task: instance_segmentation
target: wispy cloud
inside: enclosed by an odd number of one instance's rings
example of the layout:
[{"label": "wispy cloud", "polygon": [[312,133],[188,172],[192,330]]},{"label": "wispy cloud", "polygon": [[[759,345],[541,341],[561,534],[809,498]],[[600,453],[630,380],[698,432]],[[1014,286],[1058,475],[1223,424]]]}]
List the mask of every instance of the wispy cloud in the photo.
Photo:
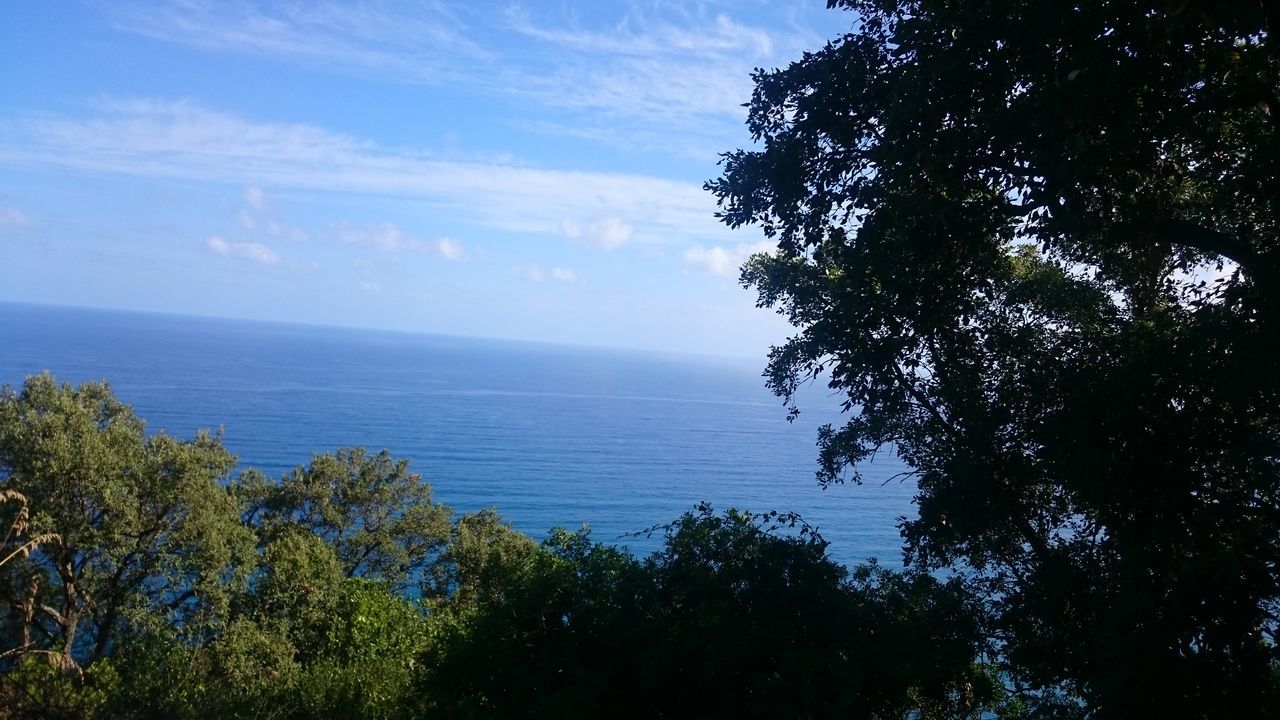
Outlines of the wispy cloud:
[{"label": "wispy cloud", "polygon": [[30,220],[25,214],[18,210],[13,208],[0,208],[0,227],[9,227],[11,228],[24,227],[30,224]]},{"label": "wispy cloud", "polygon": [[224,52],[231,51],[290,58],[313,62],[340,72],[369,72],[413,82],[440,82],[456,78],[461,70],[489,57],[491,53],[468,36],[467,27],[457,12],[444,2],[393,0],[370,5],[352,2],[256,3],[239,0],[149,0],[113,4],[109,10],[118,29],[160,40]]},{"label": "wispy cloud", "polygon": [[619,234],[623,226],[632,227],[634,241],[656,243],[724,239],[727,231],[714,218],[714,201],[697,184],[632,174],[545,169],[500,163],[438,160],[419,150],[383,147],[373,142],[308,125],[257,123],[189,102],[132,101],[103,102],[99,113],[86,119],[42,118],[0,126],[0,164],[68,167],[83,171],[411,198],[451,211],[463,221],[488,228],[563,236],[563,218],[608,216]]},{"label": "wispy cloud", "polygon": [[707,157],[742,138],[743,102],[751,93],[750,73],[755,67],[775,65],[824,39],[790,21],[784,8],[768,12],[768,26],[753,25],[732,16],[730,4],[713,11],[707,3],[631,3],[588,14],[599,19],[589,24],[572,4],[509,4],[504,10],[464,2],[392,0],[377,3],[329,2],[298,3],[197,0],[151,0],[113,4],[108,10],[118,29],[156,39],[214,51],[267,55],[343,73],[366,73],[384,81],[449,84],[492,96],[515,96],[544,110],[547,117],[521,120],[528,129]]},{"label": "wispy cloud", "polygon": [[742,25],[722,13],[710,19],[682,17],[679,25],[670,18],[630,15],[624,23],[603,29],[552,26],[535,21],[527,10],[517,8],[507,12],[510,29],[538,42],[544,50],[554,53],[548,59],[558,72],[538,75],[544,80],[532,89],[548,105],[591,108],[616,116],[641,117],[668,123],[699,117],[718,116],[736,120],[744,114],[740,104],[751,94],[750,69],[773,57],[775,41],[767,30]]},{"label": "wispy cloud", "polygon": [[407,235],[395,224],[387,222],[366,228],[345,228],[340,231],[340,236],[345,244],[369,247],[392,255],[410,251],[417,251],[421,246],[420,241]]},{"label": "wispy cloud", "polygon": [[709,15],[694,5],[666,4],[643,9],[635,3],[618,23],[584,27],[572,13],[536,15],[528,6],[511,6],[505,14],[506,28],[531,42],[539,54],[525,65],[533,71],[520,78],[519,92],[543,106],[571,113],[568,119],[531,122],[530,129],[707,158],[742,139],[743,103],[752,93],[752,69],[777,64],[818,38],[781,23],[769,28],[750,26],[723,12]]},{"label": "wispy cloud", "polygon": [[577,272],[569,268],[557,266],[544,271],[541,267],[534,265],[520,265],[513,268],[511,272],[512,275],[531,282],[544,282],[550,280],[565,283],[578,283],[581,278]]},{"label": "wispy cloud", "polygon": [[246,206],[239,211],[238,216],[241,225],[245,230],[259,232],[270,237],[295,241],[305,241],[309,235],[302,228],[288,225],[280,220],[262,188],[252,185],[245,188],[242,196]]},{"label": "wispy cloud", "polygon": [[244,192],[244,199],[248,206],[256,211],[263,212],[266,208],[266,198],[265,194],[261,188],[254,186],[248,186]]},{"label": "wispy cloud", "polygon": [[262,244],[251,242],[230,242],[218,236],[210,236],[206,242],[207,248],[215,254],[234,257],[264,265],[274,265],[280,262],[280,256],[270,248]]},{"label": "wispy cloud", "polygon": [[767,240],[753,243],[742,243],[727,247],[719,246],[705,247],[698,244],[685,250],[684,259],[686,266],[703,273],[725,277],[736,277],[743,263],[753,254],[770,252],[776,249],[776,243]]},{"label": "wispy cloud", "polygon": [[576,23],[563,28],[536,24],[526,6],[510,5],[505,14],[510,28],[522,34],[579,51],[631,56],[648,57],[658,54],[680,52],[709,57],[724,52],[747,52],[755,56],[768,57],[774,53],[774,41],[769,31],[741,24],[723,12],[710,16],[697,17],[678,10],[667,17],[654,17],[653,11],[646,13],[634,6],[619,23],[602,30],[589,30]]},{"label": "wispy cloud", "polygon": [[557,266],[550,269],[550,276],[555,280],[562,282],[573,283],[579,281],[579,275],[574,271],[567,268]]},{"label": "wispy cloud", "polygon": [[339,236],[346,244],[367,247],[395,256],[406,253],[416,253],[439,257],[446,260],[455,261],[466,259],[466,252],[462,245],[451,237],[441,237],[433,241],[425,241],[409,234],[393,223],[385,222],[368,227],[356,227],[344,226],[339,231]]},{"label": "wispy cloud", "polygon": [[561,228],[566,237],[573,241],[608,250],[616,249],[630,242],[633,238],[634,228],[619,217],[610,217],[584,225],[568,220],[562,222]]},{"label": "wispy cloud", "polygon": [[452,238],[446,236],[439,238],[433,243],[436,253],[444,259],[456,261],[465,259],[466,253],[462,245]]}]

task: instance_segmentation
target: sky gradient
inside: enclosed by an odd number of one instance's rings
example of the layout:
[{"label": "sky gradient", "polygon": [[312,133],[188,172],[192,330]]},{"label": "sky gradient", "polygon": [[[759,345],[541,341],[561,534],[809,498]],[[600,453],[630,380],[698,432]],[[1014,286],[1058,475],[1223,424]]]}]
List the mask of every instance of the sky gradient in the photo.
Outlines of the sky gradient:
[{"label": "sky gradient", "polygon": [[753,357],[786,338],[788,327],[737,284],[737,267],[749,253],[768,248],[757,229],[730,231],[714,219],[715,201],[701,183],[717,175],[717,153],[750,144],[744,121],[753,67],[780,67],[849,28],[850,17],[816,2],[456,2],[303,3],[194,0],[95,3],[15,1],[0,4],[0,300],[181,313]]}]

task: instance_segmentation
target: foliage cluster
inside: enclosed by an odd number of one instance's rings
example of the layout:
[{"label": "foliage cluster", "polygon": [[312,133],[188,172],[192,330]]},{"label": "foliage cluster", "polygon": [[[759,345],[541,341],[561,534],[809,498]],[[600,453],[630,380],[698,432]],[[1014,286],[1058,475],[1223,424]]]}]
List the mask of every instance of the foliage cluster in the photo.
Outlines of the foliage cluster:
[{"label": "foliage cluster", "polygon": [[153,433],[101,383],[59,385],[46,373],[0,395],[0,489],[30,499],[23,532],[45,536],[0,566],[0,718],[440,718],[733,715],[743,717],[963,717],[1002,706],[1004,689],[983,661],[983,631],[963,585],[866,566],[850,573],[825,557],[825,542],[789,517],[696,509],[663,528],[664,549],[643,560],[591,540],[587,532],[556,531],[541,544],[513,530],[491,510],[455,518],[405,462],[355,449],[318,456],[275,482],[252,470],[230,477],[235,461],[215,435],[183,440]]},{"label": "foliage cluster", "polygon": [[756,226],[779,247],[747,263],[741,279],[799,330],[771,353],[767,381],[793,407],[798,387],[822,376],[851,413],[847,423],[820,431],[821,482],[857,481],[856,464],[882,449],[896,451],[915,474],[919,515],[902,526],[910,562],[919,569],[975,574],[1008,679],[1040,712],[1098,717],[1260,717],[1280,713],[1276,649],[1280,623],[1280,332],[1280,59],[1277,3],[1260,1],[828,0],[848,13],[851,31],[784,68],[757,72],[748,123],[756,146],[723,155],[723,176],[709,183],[729,226]]}]

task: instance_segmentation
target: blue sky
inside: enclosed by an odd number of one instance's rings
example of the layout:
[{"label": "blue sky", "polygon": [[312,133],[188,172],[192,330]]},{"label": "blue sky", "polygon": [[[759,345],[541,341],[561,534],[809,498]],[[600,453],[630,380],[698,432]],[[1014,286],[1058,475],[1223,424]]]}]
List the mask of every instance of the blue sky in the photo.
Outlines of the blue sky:
[{"label": "blue sky", "polygon": [[757,229],[730,231],[714,219],[714,200],[700,185],[717,174],[716,153],[750,143],[743,123],[752,67],[779,67],[849,28],[850,18],[817,0],[694,2],[237,2],[233,0],[157,0],[78,3],[13,0],[0,5],[0,300],[143,310],[757,357],[789,332],[781,318],[754,307],[754,294],[737,286],[737,267],[748,254],[767,247]]}]

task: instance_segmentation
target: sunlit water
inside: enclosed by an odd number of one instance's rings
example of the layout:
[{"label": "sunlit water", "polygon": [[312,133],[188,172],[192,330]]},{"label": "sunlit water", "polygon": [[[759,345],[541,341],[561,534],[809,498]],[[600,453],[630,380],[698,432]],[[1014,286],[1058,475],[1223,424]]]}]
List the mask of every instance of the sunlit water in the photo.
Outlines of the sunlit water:
[{"label": "sunlit water", "polygon": [[311,453],[350,445],[389,450],[431,481],[438,499],[462,511],[494,506],[520,530],[542,537],[550,527],[591,525],[594,539],[626,545],[641,553],[655,548],[658,540],[622,536],[672,519],[704,500],[722,508],[797,511],[831,543],[830,555],[846,563],[876,557],[889,566],[900,563],[899,517],[913,513],[911,484],[884,481],[903,469],[892,456],[862,468],[866,483],[821,489],[815,481],[815,426],[836,418],[822,409],[831,402],[817,392],[796,424],[786,422],[784,406],[763,387],[759,362],[426,335],[7,304],[0,304],[0,382],[18,386],[26,375],[46,369],[68,382],[103,378],[155,429],[188,438],[199,428],[223,428],[225,443],[245,465],[274,474],[309,460]]}]

